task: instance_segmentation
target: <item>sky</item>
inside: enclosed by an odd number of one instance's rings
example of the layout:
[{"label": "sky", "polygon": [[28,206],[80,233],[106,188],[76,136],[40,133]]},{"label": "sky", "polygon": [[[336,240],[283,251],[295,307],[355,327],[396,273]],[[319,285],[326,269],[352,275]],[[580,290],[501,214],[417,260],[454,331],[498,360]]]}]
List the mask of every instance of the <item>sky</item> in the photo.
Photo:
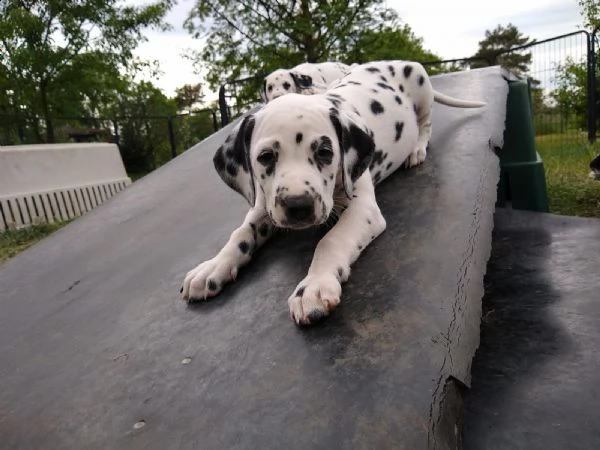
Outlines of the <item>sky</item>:
[{"label": "sky", "polygon": [[[401,19],[411,27],[416,36],[423,38],[424,47],[445,59],[464,58],[472,55],[478,50],[478,42],[485,37],[485,30],[492,30],[499,24],[505,25],[512,22],[524,35],[540,40],[579,30],[583,21],[576,0],[502,0],[497,2],[488,0],[388,0],[387,5],[398,12]],[[179,0],[177,5],[168,13],[167,20],[174,28],[169,32],[161,32],[149,31],[145,33],[148,41],[140,45],[136,52],[139,57],[159,60],[162,74],[159,78],[151,81],[169,96],[174,96],[175,88],[187,84],[194,84],[203,81],[198,75],[194,74],[191,62],[181,56],[188,48],[201,49],[202,42],[191,37],[181,26],[196,0]],[[127,4],[144,5],[148,0],[126,0]],[[207,100],[212,100],[215,96],[208,93]]]}]

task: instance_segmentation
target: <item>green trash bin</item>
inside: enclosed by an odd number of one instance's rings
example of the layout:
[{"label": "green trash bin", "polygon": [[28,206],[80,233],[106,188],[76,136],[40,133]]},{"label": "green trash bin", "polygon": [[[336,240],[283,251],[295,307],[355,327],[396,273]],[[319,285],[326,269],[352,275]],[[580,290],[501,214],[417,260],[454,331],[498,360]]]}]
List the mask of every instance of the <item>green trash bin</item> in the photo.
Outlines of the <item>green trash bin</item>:
[{"label": "green trash bin", "polygon": [[535,136],[532,105],[530,79],[526,80],[509,81],[509,90],[507,102],[506,123],[504,135],[504,145],[499,154],[501,169],[501,176],[498,188],[498,206],[505,206],[508,201],[514,209],[520,209],[545,212],[549,211],[543,162],[535,147]]}]

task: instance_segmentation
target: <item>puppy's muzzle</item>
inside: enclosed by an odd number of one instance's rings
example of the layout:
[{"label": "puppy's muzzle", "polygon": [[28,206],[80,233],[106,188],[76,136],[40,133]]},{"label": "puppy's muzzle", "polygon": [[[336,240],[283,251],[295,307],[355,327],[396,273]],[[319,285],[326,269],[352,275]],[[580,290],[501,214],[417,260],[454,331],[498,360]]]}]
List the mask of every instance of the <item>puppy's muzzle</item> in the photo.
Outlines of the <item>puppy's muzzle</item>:
[{"label": "puppy's muzzle", "polygon": [[294,196],[288,196],[281,199],[281,203],[285,213],[286,218],[290,225],[305,225],[314,223],[315,217],[314,198],[308,195],[298,195]]}]

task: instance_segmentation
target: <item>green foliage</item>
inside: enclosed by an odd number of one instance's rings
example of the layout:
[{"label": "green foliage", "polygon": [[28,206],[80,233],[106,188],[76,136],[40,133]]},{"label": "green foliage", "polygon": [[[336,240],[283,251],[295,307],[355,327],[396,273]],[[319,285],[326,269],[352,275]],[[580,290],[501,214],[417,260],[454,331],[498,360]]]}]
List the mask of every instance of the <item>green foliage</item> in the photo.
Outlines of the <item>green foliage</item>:
[{"label": "green foliage", "polygon": [[177,107],[178,111],[190,111],[194,105],[201,103],[204,97],[201,84],[196,84],[194,85],[188,84],[176,89],[176,93],[175,100]]},{"label": "green foliage", "polygon": [[389,25],[383,26],[379,31],[365,30],[354,44],[352,48],[346,56],[342,57],[342,61],[349,63],[364,63],[369,61],[386,60],[396,60],[400,59],[425,62],[440,60],[438,56],[428,51],[423,48],[423,39],[416,36],[408,25],[400,25],[396,19]]},{"label": "green foliage", "polygon": [[484,39],[479,42],[479,49],[473,57],[479,59],[471,62],[470,67],[475,68],[499,65],[509,70],[518,76],[528,71],[532,56],[531,53],[523,53],[519,51],[506,53],[507,50],[536,42],[527,36],[523,36],[516,26],[509,23],[507,26],[498,25],[493,31],[486,30]]},{"label": "green foliage", "polygon": [[[227,0],[198,0],[185,23],[188,30],[196,37],[205,37],[206,44],[202,50],[189,54],[197,66],[197,70],[206,70],[208,84],[213,90],[226,81],[257,74],[266,74],[278,68],[291,67],[303,62],[317,62],[331,60],[354,62],[386,57],[408,59],[416,55],[430,56],[422,48],[422,42],[413,35],[408,26],[399,27],[397,13],[387,8],[385,0],[334,0],[314,2],[307,0],[245,0],[234,2]],[[236,97],[248,99],[259,85],[250,85]]]},{"label": "green foliage", "polygon": [[584,27],[591,29],[600,28],[600,3],[596,0],[578,0],[578,4],[582,9],[581,13],[584,18]]},{"label": "green foliage", "polygon": [[600,152],[600,145],[591,146],[587,144],[586,133],[580,133],[568,141],[564,140],[564,135],[549,135],[536,137],[536,147],[544,162],[545,173],[551,212],[557,214],[600,218],[600,182],[592,179],[588,176],[590,171],[589,166],[590,161]]},{"label": "green foliage", "polygon": [[551,96],[555,101],[563,122],[579,129],[587,129],[587,123],[588,98],[587,93],[587,67],[586,62],[576,62],[571,58],[567,58],[565,62],[557,66],[556,73],[556,78],[557,88],[552,92]]},{"label": "green foliage", "polygon": [[[133,74],[144,65],[133,57],[133,51],[144,39],[143,30],[149,27],[167,29],[163,19],[174,0],[159,0],[155,3],[139,7],[123,6],[121,0],[5,0],[0,3],[0,87],[13,92],[12,97],[15,105],[22,106],[29,116],[42,116],[45,120],[44,129],[47,141],[54,141],[54,129],[49,117],[70,110],[85,98],[88,105],[93,105],[97,95],[119,82],[118,68],[129,69]],[[42,131],[37,125],[36,133],[41,137]]]},{"label": "green foliage", "polygon": [[45,224],[35,225],[27,228],[16,230],[8,230],[0,233],[0,264],[36,243],[60,228],[69,222],[60,222],[62,223]]},{"label": "green foliage", "polygon": [[137,172],[149,172],[168,161],[171,157],[171,148],[169,139],[168,122],[167,116],[174,116],[177,112],[177,107],[174,99],[169,99],[157,88],[147,81],[131,85],[121,96],[119,102],[116,106],[116,115],[123,119],[118,122],[120,138],[119,142],[123,161],[128,171]]}]

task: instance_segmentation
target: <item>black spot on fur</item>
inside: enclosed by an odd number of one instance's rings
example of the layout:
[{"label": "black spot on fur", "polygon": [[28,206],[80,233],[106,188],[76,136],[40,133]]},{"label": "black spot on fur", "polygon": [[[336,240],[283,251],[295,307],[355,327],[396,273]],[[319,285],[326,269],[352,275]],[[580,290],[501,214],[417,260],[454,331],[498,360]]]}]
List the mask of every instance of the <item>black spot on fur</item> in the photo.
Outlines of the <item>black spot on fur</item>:
[{"label": "black spot on fur", "polygon": [[227,164],[226,168],[227,172],[230,176],[235,177],[237,174],[237,166],[233,163],[231,162]]},{"label": "black spot on fur", "polygon": [[396,122],[395,125],[395,140],[396,142],[401,138],[403,130],[404,124],[404,122]]},{"label": "black spot on fur", "polygon": [[380,78],[383,82],[387,83],[387,78],[385,76],[381,75]]},{"label": "black spot on fur", "polygon": [[299,144],[302,142],[303,138],[303,134],[301,133],[297,133],[296,136],[296,143]]},{"label": "black spot on fur", "polygon": [[406,65],[403,69],[403,73],[405,77],[405,78],[409,78],[412,72],[413,68],[412,66],[408,65]]},{"label": "black spot on fur", "polygon": [[373,153],[373,155],[372,160],[370,165],[369,168],[372,169],[383,162],[383,152],[382,150],[378,150]]},{"label": "black spot on fur", "polygon": [[374,100],[372,100],[370,105],[371,109],[371,110],[375,115],[380,114],[384,112],[384,109],[382,105],[378,101]]},{"label": "black spot on fur", "polygon": [[395,97],[395,101],[400,105],[402,105],[402,101],[400,97],[396,95]]},{"label": "black spot on fur", "polygon": [[312,159],[310,158],[308,158],[308,161],[310,165],[314,165],[314,163]]},{"label": "black spot on fur", "polygon": [[303,182],[305,183],[305,185],[309,186],[310,184],[310,182],[308,181]]},{"label": "black spot on fur", "polygon": [[226,164],[225,158],[223,152],[223,147],[220,147],[217,151],[214,158],[213,159],[214,165],[215,167],[218,172],[222,172],[225,168]]},{"label": "black spot on fur", "polygon": [[297,290],[295,295],[297,296],[295,297],[301,297],[303,295],[305,288],[305,286],[301,286],[303,287],[298,288],[298,290]]},{"label": "black spot on fur", "polygon": [[367,222],[370,226],[372,223],[370,219],[367,219]]},{"label": "black spot on fur", "polygon": [[339,108],[341,107],[342,103],[340,99],[332,97],[329,95],[325,98],[332,103],[334,107]]},{"label": "black spot on fur", "polygon": [[209,279],[207,284],[208,288],[210,291],[214,291],[217,290],[218,286],[216,282],[214,280],[210,279]]},{"label": "black spot on fur", "polygon": [[362,83],[355,81],[349,81],[346,83],[359,86],[363,84]]},{"label": "black spot on fur", "polygon": [[386,170],[389,170],[393,164],[392,162],[389,162],[386,167]]},{"label": "black spot on fur", "polygon": [[266,237],[269,233],[269,226],[265,223],[263,223],[259,228],[258,232],[262,237]]},{"label": "black spot on fur", "polygon": [[291,85],[290,83],[286,81],[286,82],[283,83],[283,87],[287,92],[290,89]]},{"label": "black spot on fur", "polygon": [[399,90],[402,92],[404,92],[404,87],[401,83],[399,86]]},{"label": "black spot on fur", "polygon": [[396,90],[395,89],[387,84],[380,82],[378,82],[377,85],[382,88],[385,89],[392,91]]},{"label": "black spot on fur", "polygon": [[333,180],[334,176],[333,174],[330,174],[330,178],[329,176],[330,180]]},{"label": "black spot on fur", "polygon": [[344,272],[343,273],[343,269],[342,267],[338,267],[337,270],[337,272],[340,278],[342,277]]},{"label": "black spot on fur", "polygon": [[381,172],[378,171],[375,175],[374,178],[374,182],[377,183],[381,180]]},{"label": "black spot on fur", "polygon": [[378,90],[373,88],[374,89],[371,89],[372,92],[376,94],[380,92]]},{"label": "black spot on fur", "polygon": [[424,84],[424,78],[421,74],[418,79],[418,83],[420,87],[421,86]]},{"label": "black spot on fur", "polygon": [[413,104],[413,109],[416,115],[417,113],[418,115],[418,109],[416,104]]},{"label": "black spot on fur", "polygon": [[389,64],[388,69],[389,70],[392,77],[395,77],[395,70],[393,66]]},{"label": "black spot on fur", "polygon": [[245,241],[241,241],[243,242],[240,242],[238,248],[239,246],[240,251],[245,254],[248,253],[248,252],[250,248],[249,244]]},{"label": "black spot on fur", "polygon": [[357,249],[358,247],[358,250],[362,250],[363,246],[362,248],[362,245],[358,245]]},{"label": "black spot on fur", "polygon": [[368,72],[375,73],[379,73],[380,71],[381,70],[375,67],[368,67],[364,69],[368,71]]}]

